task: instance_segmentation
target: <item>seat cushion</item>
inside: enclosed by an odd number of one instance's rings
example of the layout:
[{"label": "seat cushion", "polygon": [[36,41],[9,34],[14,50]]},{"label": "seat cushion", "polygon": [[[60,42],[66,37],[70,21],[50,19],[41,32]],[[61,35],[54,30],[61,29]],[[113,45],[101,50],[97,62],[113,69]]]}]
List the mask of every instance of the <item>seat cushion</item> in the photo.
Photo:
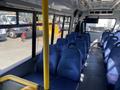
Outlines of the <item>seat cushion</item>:
[{"label": "seat cushion", "polygon": [[43,73],[33,72],[35,73],[30,73],[24,76],[23,78],[29,80],[38,84],[42,86],[44,86],[43,81]]},{"label": "seat cushion", "polygon": [[[50,74],[50,90],[76,90],[77,84],[80,82],[76,82],[69,79],[57,76],[51,76]],[[37,73],[33,73],[29,74],[23,77],[25,79],[29,80],[38,84],[42,86],[43,86],[43,74]]]},{"label": "seat cushion", "polygon": [[76,90],[77,86],[79,82],[74,81],[70,79],[58,76],[53,78],[52,76],[52,79],[50,83],[51,83],[51,90]]}]

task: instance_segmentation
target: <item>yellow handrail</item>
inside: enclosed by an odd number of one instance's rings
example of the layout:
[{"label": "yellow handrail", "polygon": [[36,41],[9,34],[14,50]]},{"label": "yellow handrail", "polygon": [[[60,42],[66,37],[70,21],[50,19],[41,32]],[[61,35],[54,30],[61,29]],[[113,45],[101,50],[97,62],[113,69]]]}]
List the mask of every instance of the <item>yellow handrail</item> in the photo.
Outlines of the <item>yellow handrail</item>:
[{"label": "yellow handrail", "polygon": [[[14,81],[18,83],[22,84],[30,88],[32,89],[30,90],[38,90],[38,84],[35,83],[21,78],[13,75],[5,75],[7,76],[0,77],[0,83],[4,82],[8,80]],[[24,88],[23,90],[25,90]]]},{"label": "yellow handrail", "polygon": [[44,66],[44,90],[49,90],[49,36],[48,23],[48,0],[42,0],[42,8],[43,22],[43,27],[44,31],[43,36],[43,51],[44,53],[43,52],[44,62],[43,60]]}]

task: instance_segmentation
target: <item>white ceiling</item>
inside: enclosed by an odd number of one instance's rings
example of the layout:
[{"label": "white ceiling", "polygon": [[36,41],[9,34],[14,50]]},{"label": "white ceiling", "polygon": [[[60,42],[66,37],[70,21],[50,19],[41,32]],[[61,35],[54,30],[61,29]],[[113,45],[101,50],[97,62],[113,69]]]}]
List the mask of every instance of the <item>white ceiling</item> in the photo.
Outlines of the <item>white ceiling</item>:
[{"label": "white ceiling", "polygon": [[[50,9],[54,9],[60,11],[68,12],[72,12],[76,9],[79,9],[81,11],[96,10],[110,10],[108,9],[113,10],[120,10],[120,0],[49,0],[49,7]],[[42,0],[17,0],[19,1],[15,0],[2,0],[1,2],[0,0],[0,5],[2,1],[8,2],[11,3],[9,2],[13,3],[10,5],[15,5],[16,3],[17,7],[19,4],[19,6],[21,5],[21,7],[26,6],[27,8],[27,4],[30,8],[33,8],[35,7],[36,9],[36,6],[41,6],[42,4],[41,5],[42,1],[41,3]],[[33,7],[32,7],[28,4],[22,3],[20,4],[19,2],[24,2],[22,1],[27,2],[33,4],[34,4]]]},{"label": "white ceiling", "polygon": [[[80,0],[80,5],[82,10],[92,10],[96,9],[100,10],[98,9],[103,10],[113,9],[117,10],[115,9],[120,9],[119,7],[120,5],[120,0]],[[83,9],[83,7],[84,7],[84,8]]]},{"label": "white ceiling", "polygon": [[[49,8],[54,9],[61,11],[69,11],[69,12],[73,11],[77,8],[78,4],[77,6],[78,3],[76,1],[78,0],[48,0],[49,2]],[[32,4],[36,4],[41,6],[42,4],[42,0],[20,0],[23,1],[31,3],[32,1]]]}]

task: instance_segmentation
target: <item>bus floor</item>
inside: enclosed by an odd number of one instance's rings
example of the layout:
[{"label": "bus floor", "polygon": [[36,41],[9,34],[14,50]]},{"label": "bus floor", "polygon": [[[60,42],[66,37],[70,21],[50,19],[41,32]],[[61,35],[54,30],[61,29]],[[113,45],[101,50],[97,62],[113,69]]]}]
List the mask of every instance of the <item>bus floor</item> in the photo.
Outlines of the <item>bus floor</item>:
[{"label": "bus floor", "polygon": [[107,90],[106,74],[105,72],[106,72],[105,70],[104,63],[103,59],[101,47],[100,49],[97,45],[97,44],[93,46],[92,45],[89,53],[89,56],[87,62],[88,63],[87,68],[86,66],[83,72],[84,74],[84,78],[83,82],[81,82],[77,90]]}]

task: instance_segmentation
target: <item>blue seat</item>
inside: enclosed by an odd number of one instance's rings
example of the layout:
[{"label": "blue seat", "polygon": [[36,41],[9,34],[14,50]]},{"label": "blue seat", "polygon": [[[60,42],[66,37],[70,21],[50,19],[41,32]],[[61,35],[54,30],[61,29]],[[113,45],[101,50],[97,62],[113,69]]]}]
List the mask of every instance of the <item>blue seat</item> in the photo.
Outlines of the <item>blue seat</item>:
[{"label": "blue seat", "polygon": [[107,40],[107,44],[106,45],[105,50],[110,47],[112,46],[110,45],[112,45],[118,41],[118,37],[116,36],[109,36]]},{"label": "blue seat", "polygon": [[114,35],[113,33],[109,33],[107,37],[105,39],[104,37],[103,47],[103,51],[105,49],[108,41],[111,36],[115,36]]},{"label": "blue seat", "polygon": [[78,32],[71,32],[70,35],[73,36],[77,36],[78,34]]},{"label": "blue seat", "polygon": [[[34,73],[30,73],[22,77],[25,79],[29,80],[38,84],[41,86],[44,86],[43,77],[43,73],[33,72]],[[50,76],[50,78],[51,78],[51,77]]]},{"label": "blue seat", "polygon": [[65,44],[66,46],[68,42],[67,40],[63,38],[59,38],[58,40],[57,38],[56,46],[59,51],[61,51]]},{"label": "blue seat", "polygon": [[81,56],[82,58],[82,56],[79,50],[75,45],[74,43],[71,43],[67,46],[66,46],[62,52],[62,56],[58,65],[57,71],[58,75],[64,77],[75,81],[79,81],[80,77],[81,70],[82,64]]},{"label": "blue seat", "polygon": [[115,37],[116,35],[119,39],[120,41],[120,31],[116,31],[114,34],[115,34]]},{"label": "blue seat", "polygon": [[[59,56],[57,49],[55,45],[50,45],[49,48],[50,52],[49,53],[49,57],[50,61],[49,59],[50,68],[50,72],[51,74],[55,74],[57,69],[57,66],[59,61],[58,54]],[[40,55],[38,57],[36,65],[36,71],[41,73],[43,70],[43,50]]]},{"label": "blue seat", "polygon": [[74,36],[68,35],[67,37],[66,35],[66,39],[68,40],[68,43],[75,40],[76,37]]},{"label": "blue seat", "polygon": [[109,33],[112,33],[110,31],[107,31],[103,32],[101,40],[101,43],[102,47],[105,40],[105,38],[109,36]]},{"label": "blue seat", "polygon": [[60,38],[56,41],[58,42],[54,45],[57,47],[59,54],[59,59],[61,56],[61,52],[64,47],[64,46],[68,44],[68,40],[63,38]]},{"label": "blue seat", "polygon": [[[74,81],[63,77],[57,76],[51,76],[50,74],[50,90],[75,90],[79,82]],[[41,73],[31,73],[31,74],[24,76],[24,78],[31,81],[36,83],[41,86],[43,86],[43,74]]]},{"label": "blue seat", "polygon": [[87,58],[87,46],[86,41],[81,38],[76,38],[75,42],[77,47],[78,47],[82,54],[82,64],[84,64]]},{"label": "blue seat", "polygon": [[107,79],[109,84],[115,85],[118,80],[120,73],[120,42],[118,42],[112,49],[109,56],[107,64]]},{"label": "blue seat", "polygon": [[[78,52],[76,48],[75,47],[75,52],[72,53],[70,54],[70,52],[68,53],[72,56],[73,56],[73,58],[69,58],[69,61],[67,58],[63,60],[57,61],[56,57],[53,55],[57,54],[56,48],[53,44],[53,46],[50,46],[50,90],[75,90],[79,82],[78,77],[80,77],[80,61],[79,50]],[[39,85],[43,86],[43,70],[42,66],[43,68],[42,62],[43,64],[43,59],[42,61],[43,57],[41,55],[43,54],[41,53],[37,61],[36,68],[34,72],[24,76],[23,78],[34,82],[39,84]],[[56,70],[57,67],[57,71],[58,72],[60,73],[56,74],[55,72]],[[67,76],[64,77],[63,73],[67,75]],[[57,64],[59,62],[58,69],[57,66]],[[74,80],[78,79],[77,80],[77,81]],[[72,54],[74,53],[74,55]],[[65,64],[65,68],[64,66]],[[75,58],[74,56],[75,55]],[[63,74],[60,74],[61,73]]]},{"label": "blue seat", "polygon": [[68,41],[69,42],[74,41],[79,34],[80,33],[74,32],[72,32],[72,33],[66,36],[66,38]]},{"label": "blue seat", "polygon": [[90,34],[88,32],[86,32],[82,35],[86,38],[87,41],[88,47],[89,49],[91,41]]},{"label": "blue seat", "polygon": [[89,40],[87,35],[83,35],[82,34],[81,39],[85,42],[86,46],[87,53],[88,53],[90,45]]},{"label": "blue seat", "polygon": [[56,76],[58,77],[54,77],[52,78],[50,84],[51,82],[51,89],[49,90],[76,90],[77,86],[79,82],[74,81],[70,79],[64,78],[65,77]]},{"label": "blue seat", "polygon": [[117,43],[118,39],[118,37],[114,36],[110,36],[105,48],[104,55],[105,59],[105,63],[106,63],[110,53],[113,46]]},{"label": "blue seat", "polygon": [[115,86],[114,90],[120,90],[120,77],[119,77],[115,85]]}]

